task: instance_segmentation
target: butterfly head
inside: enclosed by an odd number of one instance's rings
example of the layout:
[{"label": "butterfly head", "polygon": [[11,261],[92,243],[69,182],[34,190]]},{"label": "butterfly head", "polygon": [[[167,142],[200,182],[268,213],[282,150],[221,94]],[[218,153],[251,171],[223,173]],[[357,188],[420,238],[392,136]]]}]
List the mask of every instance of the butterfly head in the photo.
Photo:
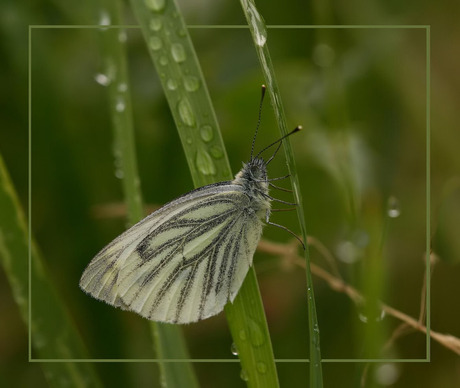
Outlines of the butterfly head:
[{"label": "butterfly head", "polygon": [[267,169],[266,162],[261,158],[256,157],[256,158],[251,159],[248,163],[244,165],[243,170],[247,180],[253,180],[258,182],[262,181],[266,181],[267,177]]}]

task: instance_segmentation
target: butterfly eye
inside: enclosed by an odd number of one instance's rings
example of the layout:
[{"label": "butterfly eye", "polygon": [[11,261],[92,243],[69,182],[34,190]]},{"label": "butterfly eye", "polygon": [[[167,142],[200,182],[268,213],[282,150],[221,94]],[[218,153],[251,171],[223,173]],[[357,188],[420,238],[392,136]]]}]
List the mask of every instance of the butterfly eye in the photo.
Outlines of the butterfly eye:
[{"label": "butterfly eye", "polygon": [[250,171],[252,176],[255,178],[260,178],[262,174],[261,173],[260,169],[258,167],[254,166],[255,167],[252,167]]},{"label": "butterfly eye", "polygon": [[267,178],[266,177],[266,175],[262,169],[256,166],[255,166],[250,169],[250,172],[253,178],[258,180]]}]

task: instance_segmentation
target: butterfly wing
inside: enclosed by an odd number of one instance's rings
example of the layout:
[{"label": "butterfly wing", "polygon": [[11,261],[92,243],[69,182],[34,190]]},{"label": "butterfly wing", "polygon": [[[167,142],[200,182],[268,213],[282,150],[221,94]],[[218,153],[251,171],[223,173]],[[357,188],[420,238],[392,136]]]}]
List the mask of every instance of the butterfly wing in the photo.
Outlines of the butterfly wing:
[{"label": "butterfly wing", "polygon": [[250,206],[249,198],[242,192],[241,186],[224,182],[198,189],[164,206],[125,232],[100,252],[90,263],[83,274],[80,284],[82,289],[96,298],[118,307],[134,311],[151,320],[174,323],[189,323],[212,316],[222,311],[226,303],[234,299],[248,271],[262,231],[262,223]]}]

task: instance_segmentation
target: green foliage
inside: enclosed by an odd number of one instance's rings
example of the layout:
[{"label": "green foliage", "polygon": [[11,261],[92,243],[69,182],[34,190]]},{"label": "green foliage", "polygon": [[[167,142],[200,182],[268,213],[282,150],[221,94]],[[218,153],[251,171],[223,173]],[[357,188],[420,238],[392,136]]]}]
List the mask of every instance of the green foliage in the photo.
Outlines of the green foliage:
[{"label": "green foliage", "polygon": [[[110,79],[108,87],[109,99],[109,106],[112,122],[114,143],[113,150],[115,159],[116,173],[122,179],[129,223],[133,224],[141,220],[144,216],[143,211],[139,178],[137,168],[136,150],[135,150],[130,91],[130,85],[127,70],[126,56],[124,42],[125,30],[113,29],[101,32],[104,55],[104,66],[105,74],[109,75]],[[154,339],[154,343],[161,373],[157,380],[164,382],[167,387],[198,387],[198,383],[192,367],[188,362],[175,364],[162,361],[164,359],[187,359],[189,356],[181,328],[177,326],[164,325],[154,322],[150,323]],[[104,8],[107,16],[111,19],[113,23],[119,24],[121,20],[119,6],[119,2],[108,2]]]},{"label": "green foliage", "polygon": [[67,307],[59,296],[55,284],[49,276],[44,263],[35,245],[33,238],[29,235],[26,220],[13,186],[2,159],[0,158],[0,218],[0,257],[2,265],[12,289],[14,298],[19,308],[23,320],[29,330],[29,360],[43,361],[42,368],[50,386],[58,388],[65,385],[79,387],[89,386],[94,387],[102,386],[91,364],[69,363],[59,361],[71,358],[87,358],[87,352],[79,334],[75,328],[69,315]]},{"label": "green foliage", "polygon": [[[334,262],[344,282],[359,290],[370,303],[357,304],[318,278],[314,278],[316,309],[320,331],[323,373],[328,386],[355,387],[366,372],[368,386],[386,384],[392,374],[395,386],[416,387],[426,384],[449,386],[455,378],[455,355],[432,340],[432,363],[379,365],[367,369],[350,362],[340,364],[331,361],[371,358],[426,359],[426,338],[420,331],[387,343],[400,321],[389,315],[382,317],[379,300],[417,319],[427,251],[427,226],[431,225],[433,258],[438,256],[431,281],[431,329],[458,335],[460,313],[452,305],[452,295],[458,295],[457,188],[460,134],[457,128],[459,99],[456,90],[458,59],[453,50],[460,36],[454,27],[459,6],[440,4],[397,3],[353,2],[344,7],[322,2],[280,4],[257,1],[257,10],[267,23],[267,44],[289,130],[300,123],[305,131],[291,138],[287,163],[294,154],[308,232],[325,249],[310,248],[311,262],[332,273],[329,263]],[[142,197],[150,210],[206,182],[229,179],[248,158],[256,122],[260,87],[267,73],[258,58],[253,39],[239,2],[180,2],[181,11],[171,28],[181,34],[161,38],[164,50],[177,38],[185,49],[175,53],[177,58],[194,56],[187,41],[191,40],[201,67],[185,61],[191,74],[179,74],[177,62],[169,55],[168,70],[177,82],[170,82],[154,69],[134,13],[125,1],[121,11],[126,29],[94,25],[106,20],[108,1],[71,3],[57,0],[33,8],[27,3],[8,0],[0,4],[2,37],[0,72],[3,110],[0,116],[0,149],[22,208],[28,209],[27,68],[27,32],[24,21],[54,28],[31,28],[31,118],[32,136],[31,229],[41,253],[38,268],[45,268],[43,282],[33,270],[32,288],[51,287],[54,291],[31,294],[41,312],[47,307],[39,299],[49,298],[51,308],[66,309],[89,351],[80,354],[68,339],[72,355],[105,359],[154,359],[150,326],[136,316],[88,298],[77,286],[85,265],[104,246],[140,216],[139,205]],[[258,252],[254,262],[275,358],[279,385],[294,388],[308,386],[309,323],[304,269],[288,258]],[[56,368],[77,385],[81,375],[95,376],[87,364],[52,364],[26,363],[28,348],[20,322],[27,308],[27,262],[23,258],[25,234],[7,225],[17,214],[2,207],[0,215],[2,260],[6,282],[1,282],[4,298],[0,308],[3,329],[0,373],[8,386],[48,386],[41,369]],[[135,143],[137,164],[143,195],[126,194],[136,177],[130,172],[120,181],[120,158],[113,164],[113,120],[108,107],[116,109],[118,90],[115,83],[105,87],[93,81],[107,75],[100,37],[112,30],[126,41],[127,76],[133,120],[134,136],[121,144]],[[192,358],[199,360],[228,360],[232,362],[194,362],[202,386],[229,388],[242,385],[240,361],[231,355],[232,340],[226,321],[228,313],[182,328]],[[160,386],[158,368],[150,362],[95,364],[104,386]],[[279,138],[277,112],[265,104],[256,150]],[[404,23],[432,24],[433,96],[431,110],[427,111],[427,32],[424,26],[402,27]],[[295,212],[274,213],[271,220],[301,233]],[[265,227],[264,238],[287,245],[292,236],[276,228]],[[288,173],[281,151],[270,165],[270,178]],[[202,89],[207,86],[220,126],[211,109],[203,128],[201,106],[211,106]],[[174,335],[161,350],[170,350],[184,341]],[[187,79],[187,89],[199,88],[203,94],[185,90],[185,76],[200,72],[197,80]],[[432,172],[430,196],[426,195],[428,162]],[[430,113],[433,131],[427,139],[426,120]],[[292,195],[273,191],[273,195],[292,202]],[[56,313],[57,322],[68,329],[67,319]],[[12,238],[22,249],[6,249]],[[257,342],[259,338],[253,324],[246,322]],[[179,32],[185,18],[189,34]],[[431,147],[431,165],[426,153],[428,140]],[[179,107],[179,97],[193,95]],[[380,26],[376,28],[355,25],[364,22]],[[333,24],[332,28],[319,28],[318,23]],[[71,28],[58,28],[55,24],[70,24]],[[34,356],[44,357],[35,346]],[[140,19],[154,15],[148,10]],[[249,370],[258,365],[256,356]],[[177,357],[165,352],[160,357]],[[125,197],[133,201],[126,207]]]}]

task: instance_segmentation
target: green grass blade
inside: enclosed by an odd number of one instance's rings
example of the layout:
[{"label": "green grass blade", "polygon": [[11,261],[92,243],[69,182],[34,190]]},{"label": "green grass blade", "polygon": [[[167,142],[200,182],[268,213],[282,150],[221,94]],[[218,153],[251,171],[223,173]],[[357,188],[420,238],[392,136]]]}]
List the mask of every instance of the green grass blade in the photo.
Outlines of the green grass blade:
[{"label": "green grass blade", "polygon": [[[277,121],[281,134],[284,135],[288,133],[284,111],[278,86],[276,80],[274,69],[271,59],[267,44],[267,31],[263,19],[255,7],[253,0],[241,0],[241,4],[253,38],[257,54],[259,58],[264,76],[271,99]],[[317,318],[313,288],[312,278],[309,266],[310,261],[308,247],[305,251],[307,286],[308,309],[309,315],[310,357],[310,387],[319,388],[323,386],[322,377],[319,328]],[[307,236],[301,195],[299,181],[292,149],[287,139],[283,143],[292,184],[296,203],[298,203],[298,212],[299,220],[303,241],[307,241]]]},{"label": "green grass blade", "polygon": [[[110,112],[112,120],[112,126],[114,134],[114,152],[117,175],[123,177],[122,182],[125,199],[127,205],[129,221],[132,225],[144,217],[139,177],[137,167],[132,112],[126,56],[123,37],[124,31],[117,29],[108,29],[101,32],[104,51],[104,65],[106,74],[111,78],[108,88]],[[168,358],[176,358],[185,359],[189,357],[182,331],[180,327],[151,322],[151,330],[153,334],[156,353],[159,359]],[[198,387],[198,382],[192,367],[189,363],[183,363],[177,364],[160,362],[161,381],[165,382],[167,387]],[[104,9],[114,24],[121,24],[120,9],[120,2],[106,2]]]},{"label": "green grass blade", "polygon": [[[181,328],[175,325],[157,323],[157,330],[153,325],[151,326],[156,346],[158,359],[183,359],[187,360],[189,356],[185,339],[182,333]],[[192,365],[190,362],[162,362],[159,365],[166,387],[183,387],[198,388],[199,384]]]},{"label": "green grass blade", "polygon": [[[198,61],[184,21],[174,1],[154,0],[131,0],[132,5],[142,28],[149,52],[161,81],[163,89],[177,127],[195,186],[199,187],[217,181],[232,179],[232,175],[219,129],[217,121]],[[203,138],[210,139],[204,142]]]},{"label": "green grass blade", "polygon": [[[232,179],[231,171],[214,111],[198,61],[184,21],[174,1],[152,0],[132,0],[131,2],[142,28],[150,54],[157,70],[183,145],[193,180],[196,187],[218,181]],[[254,269],[251,268],[233,304],[228,304],[225,309],[232,336],[238,350],[244,377],[249,387],[261,387],[265,388],[278,387],[278,381],[268,329]]]},{"label": "green grass blade", "polygon": [[[28,276],[29,239],[26,219],[20,205],[3,161],[0,155],[0,259],[12,289],[13,296],[18,306],[24,322],[29,323],[29,318],[33,319],[29,331],[29,358],[46,359],[87,358],[87,352],[74,325],[64,305],[47,274],[44,264],[31,238],[31,259],[30,278]],[[50,386],[57,387],[67,386],[82,387],[101,387],[102,385],[92,365],[84,363],[53,363],[48,362],[40,364],[48,381]],[[32,305],[30,295],[34,296]]]},{"label": "green grass blade", "polygon": [[[127,64],[125,43],[126,31],[118,28],[107,28],[102,30],[100,35],[101,39],[104,74],[108,77],[107,88],[109,100],[109,107],[114,139],[113,150],[115,159],[116,175],[121,178],[125,200],[127,205],[127,214],[129,223],[134,224],[144,217],[137,163],[134,136],[134,130],[129,78]],[[120,0],[112,1],[106,0],[101,5],[105,15],[114,25],[121,25],[121,4]]]}]

